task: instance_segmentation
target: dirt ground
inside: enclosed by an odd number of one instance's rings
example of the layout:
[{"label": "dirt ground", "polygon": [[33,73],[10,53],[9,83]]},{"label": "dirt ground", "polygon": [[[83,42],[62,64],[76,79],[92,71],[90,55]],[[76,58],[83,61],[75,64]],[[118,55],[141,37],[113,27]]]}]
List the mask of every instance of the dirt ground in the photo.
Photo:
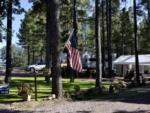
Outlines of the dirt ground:
[{"label": "dirt ground", "polygon": [[60,100],[50,101],[39,101],[35,102],[35,101],[28,102],[24,102],[6,103],[8,104],[1,103],[0,106],[0,113],[150,113],[150,85],[146,85],[146,86],[139,88],[130,89],[120,93],[108,98],[98,99],[87,100],[77,101]]}]

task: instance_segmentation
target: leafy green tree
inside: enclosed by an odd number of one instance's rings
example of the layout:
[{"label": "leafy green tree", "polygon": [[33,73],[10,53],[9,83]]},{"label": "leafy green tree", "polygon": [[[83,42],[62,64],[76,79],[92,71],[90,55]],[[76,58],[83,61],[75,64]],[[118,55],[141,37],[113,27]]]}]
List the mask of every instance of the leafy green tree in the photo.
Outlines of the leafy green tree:
[{"label": "leafy green tree", "polygon": [[[33,63],[35,63],[37,58],[40,56],[42,57],[44,53],[40,50],[43,50],[44,46],[45,34],[45,30],[42,30],[46,27],[43,25],[46,25],[45,19],[42,19],[42,16],[39,20],[39,16],[34,13],[34,12],[30,10],[27,14],[26,12],[25,18],[26,19],[22,20],[21,28],[19,30],[19,34],[17,35],[19,39],[19,44],[28,51],[28,64]],[[36,26],[39,25],[38,27]],[[32,61],[31,59],[32,56]]]},{"label": "leafy green tree", "polygon": [[114,49],[113,49],[116,54],[117,52],[117,56],[119,56],[123,54],[133,54],[133,46],[132,48],[133,44],[133,21],[131,19],[130,15],[131,11],[124,8],[123,7],[122,11],[117,13],[117,17],[116,15],[114,19],[113,17],[113,26],[112,24],[113,28],[112,33],[114,38],[113,39],[113,44],[114,48],[113,46]]},{"label": "leafy green tree", "polygon": [[120,3],[120,1],[118,0],[114,1],[110,0],[106,0],[106,26],[107,36],[106,34],[107,38],[107,51],[108,55],[107,53],[108,65],[108,76],[111,77],[112,77],[112,45],[113,47],[112,42],[112,38],[113,40],[112,33],[112,28],[113,30],[112,25],[113,21],[112,19],[114,15],[115,15],[118,10]]},{"label": "leafy green tree", "polygon": [[[61,50],[65,49],[64,48],[64,44],[68,38],[69,37],[68,33],[72,27],[73,7],[72,9],[73,0],[63,0],[61,1],[60,2],[60,16],[61,36],[62,36],[61,41]],[[33,4],[32,10],[28,12],[27,13],[25,16],[25,18],[31,18],[29,17],[30,16],[26,17],[27,15],[31,15],[33,18],[34,19],[36,18],[37,23],[34,23],[32,19],[32,21],[30,21],[30,24],[35,26],[36,29],[37,27],[39,31],[36,31],[36,33],[40,31],[41,32],[45,34],[46,16],[46,1],[38,0],[36,0]],[[82,28],[82,24],[86,18],[85,18],[88,14],[87,9],[91,9],[90,2],[89,0],[80,0],[82,1],[77,1],[77,14],[78,22],[77,20],[78,28],[78,42],[79,48],[81,51],[83,46],[84,46],[82,42],[83,40],[83,32],[84,32]],[[20,33],[19,40],[21,36],[22,38],[23,36],[20,35],[24,32],[26,32],[24,28],[22,27],[21,26],[22,29]],[[93,33],[90,39],[91,40],[93,40],[94,33]],[[29,27],[30,30],[33,31],[33,27]],[[23,39],[22,42],[20,39],[21,43],[19,44],[23,43]],[[89,43],[94,41],[88,41]],[[43,35],[44,38],[47,36]],[[32,16],[33,14],[35,16]],[[93,30],[92,30],[93,32],[95,31]],[[89,38],[85,39],[88,40],[88,39]],[[44,46],[46,44],[42,45]],[[94,18],[93,21],[94,23]],[[26,20],[22,20],[24,21]],[[23,22],[25,23],[27,22]],[[42,42],[44,43],[46,42]],[[31,14],[28,14],[29,13]],[[27,33],[24,33],[25,34]],[[38,40],[37,41],[38,43]]]},{"label": "leafy green tree", "polygon": [[0,3],[0,43],[2,40],[2,20],[4,16],[5,13],[4,8],[5,10],[5,6],[4,2],[5,4],[4,0],[1,0]]},{"label": "leafy green tree", "polygon": [[6,3],[5,5],[5,0],[1,0],[0,3],[0,15],[3,16],[4,16],[6,12],[5,11],[5,7]]},{"label": "leafy green tree", "polygon": [[[12,15],[13,13],[17,14],[21,14],[23,11],[23,10],[20,6],[20,1],[18,0],[3,0],[1,3],[3,2],[3,6],[5,6],[2,13],[5,15],[5,11],[6,12],[7,20],[7,34],[6,38],[7,36],[6,41],[7,39],[6,44],[6,70],[5,83],[9,83],[11,75],[11,67],[12,69],[11,60],[11,48],[12,32]],[[16,7],[13,7],[14,6]]]},{"label": "leafy green tree", "polygon": [[149,49],[148,51],[149,45],[149,38],[148,38],[150,35],[150,1],[148,0],[140,0],[139,7],[140,5],[139,10],[140,11],[142,15],[140,15],[142,19],[142,20],[139,25],[138,35],[139,39],[138,38],[139,42],[138,40],[139,44],[139,52],[143,54],[145,53],[146,54],[150,53]]},{"label": "leafy green tree", "polygon": [[[25,50],[20,47],[18,47],[14,45],[12,45],[12,67],[16,67],[25,66],[26,64],[26,58],[27,60],[26,52],[24,51]],[[4,61],[5,63],[6,59],[6,47],[3,47],[1,50],[0,59],[1,57],[2,61]]]},{"label": "leafy green tree", "polygon": [[138,4],[144,6],[144,8],[143,13],[145,9],[146,11],[147,9],[148,15],[147,13],[148,20],[150,17],[150,1],[148,0],[140,0],[140,4]]},{"label": "leafy green tree", "polygon": [[140,26],[139,32],[140,32],[138,36],[139,38],[139,52],[142,54],[149,54],[150,52],[148,48],[150,48],[149,42],[150,43],[148,32],[149,34],[149,26],[147,18],[146,17],[142,20],[144,21],[140,21],[142,22],[138,25]]}]

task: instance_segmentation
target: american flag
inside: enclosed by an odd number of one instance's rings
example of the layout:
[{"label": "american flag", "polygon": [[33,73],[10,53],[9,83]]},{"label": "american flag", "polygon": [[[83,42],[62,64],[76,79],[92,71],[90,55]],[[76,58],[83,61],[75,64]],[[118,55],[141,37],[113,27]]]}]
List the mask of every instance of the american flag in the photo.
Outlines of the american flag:
[{"label": "american flag", "polygon": [[67,48],[69,55],[69,59],[70,67],[75,70],[79,72],[82,72],[82,65],[80,57],[80,53],[79,52],[76,48],[77,44],[77,38],[75,34],[74,30],[74,28],[70,34],[69,38],[65,44],[66,49]]}]

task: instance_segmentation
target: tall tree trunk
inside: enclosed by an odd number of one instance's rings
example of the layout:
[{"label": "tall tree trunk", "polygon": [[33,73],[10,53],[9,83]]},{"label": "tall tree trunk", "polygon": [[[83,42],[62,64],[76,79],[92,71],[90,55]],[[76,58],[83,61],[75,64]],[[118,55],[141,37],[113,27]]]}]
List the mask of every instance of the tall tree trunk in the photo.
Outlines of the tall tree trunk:
[{"label": "tall tree trunk", "polygon": [[112,49],[111,51],[112,43],[112,26],[111,28],[112,21],[112,17],[111,19],[112,14],[111,1],[112,0],[108,0],[108,22],[109,20],[108,24],[109,22],[108,27],[108,37],[107,42],[108,40],[107,44],[108,42],[108,66],[109,76],[111,79],[112,75]]},{"label": "tall tree trunk", "polygon": [[105,77],[105,28],[104,15],[104,8],[105,2],[106,1],[102,0],[102,10],[101,8],[102,16],[102,44],[101,42],[102,48],[102,76]]},{"label": "tall tree trunk", "polygon": [[136,79],[138,86],[140,84],[139,73],[139,65],[138,52],[138,46],[137,33],[137,17],[135,16],[137,16],[136,12],[137,14],[136,9],[136,0],[134,0],[133,3],[134,7],[133,5],[134,9],[134,43],[135,55],[135,59],[136,73]]},{"label": "tall tree trunk", "polygon": [[131,47],[130,54],[133,55],[134,53],[134,49],[133,42],[131,43]]},{"label": "tall tree trunk", "polygon": [[[147,0],[147,4],[148,16],[148,23],[149,25],[150,26],[150,0]],[[149,26],[149,29],[150,29],[150,27]],[[149,32],[150,32],[150,31],[149,31]]]},{"label": "tall tree trunk", "polygon": [[101,43],[100,28],[100,23],[99,12],[100,10],[99,9],[100,1],[99,0],[95,0],[95,37],[96,51],[96,86],[97,88],[101,88],[102,77],[102,73],[101,64],[102,64],[101,59]]},{"label": "tall tree trunk", "polygon": [[[122,11],[122,15],[123,17],[121,17],[121,34],[122,38],[121,43],[122,48],[121,46],[122,51],[121,54],[124,55],[125,55],[125,46],[124,48],[125,44],[125,34],[124,25],[125,27],[124,23],[125,24],[123,16],[124,18],[123,14],[124,15],[125,14],[125,10],[127,9],[123,8]],[[121,65],[121,75],[124,76],[125,75],[124,70],[124,65]]]},{"label": "tall tree trunk", "polygon": [[57,98],[61,98],[62,96],[62,88],[61,75],[60,68],[59,51],[59,42],[60,38],[59,23],[59,0],[49,0],[47,4],[49,4],[49,12],[48,10],[49,14],[48,13],[49,17],[49,23],[47,23],[51,26],[47,26],[50,28],[47,31],[48,35],[50,39],[48,40],[51,42],[49,42],[51,46],[52,58],[52,72],[51,70],[52,74],[52,93],[55,94],[56,94]]},{"label": "tall tree trunk", "polygon": [[148,33],[149,37],[150,37],[150,0],[147,0],[147,4],[148,14],[148,31],[149,29]]},{"label": "tall tree trunk", "polygon": [[50,9],[50,5],[49,1],[51,0],[45,0],[47,1],[46,5],[47,5],[46,20],[46,24],[47,22],[46,27],[46,38],[45,36],[46,40],[45,38],[46,43],[45,41],[46,45],[45,47],[46,51],[46,55],[45,58],[46,64],[46,68],[49,69],[51,68],[51,60],[52,62],[51,55],[51,46],[50,41],[51,43],[50,38],[50,32],[49,34],[50,30],[49,32],[50,24],[50,13],[51,13]]},{"label": "tall tree trunk", "polygon": [[[125,46],[124,48],[125,44],[125,32],[124,28],[125,24],[124,20],[121,16],[122,20],[121,18],[122,22],[121,20],[121,28],[122,42],[121,46],[122,44],[122,55],[125,55]],[[122,11],[122,15],[126,14],[125,13],[125,8],[123,8]]]},{"label": "tall tree trunk", "polygon": [[32,64],[36,63],[35,62],[35,51],[33,47],[32,52]]},{"label": "tall tree trunk", "polygon": [[111,77],[112,73],[112,60],[111,45],[111,0],[106,0],[106,21],[107,35],[107,41],[108,55],[107,54],[108,58],[107,56],[108,63],[107,72],[108,70],[108,75],[106,76]]},{"label": "tall tree trunk", "polygon": [[46,38],[45,36],[46,40],[45,38],[46,43],[45,41],[46,46],[45,44],[46,54],[45,58],[46,66],[46,72],[44,73],[45,75],[44,74],[45,78],[45,80],[48,84],[50,81],[50,74],[49,76],[50,73],[49,72],[51,71],[52,63],[52,50],[50,37],[51,35],[50,36],[50,31],[49,30],[51,25],[49,24],[51,24],[50,21],[50,15],[51,13],[49,0],[46,0],[47,9],[46,16],[46,24],[47,22],[46,27]]},{"label": "tall tree trunk", "polygon": [[27,48],[28,58],[28,65],[30,65],[30,48],[29,44]]},{"label": "tall tree trunk", "polygon": [[2,27],[1,21],[1,17],[0,19],[0,42],[2,42],[2,34],[1,25]]},{"label": "tall tree trunk", "polygon": [[11,64],[11,47],[12,33],[12,0],[8,0],[7,11],[7,37],[6,52],[6,70],[5,83],[9,83],[10,82],[11,72],[12,67]]}]

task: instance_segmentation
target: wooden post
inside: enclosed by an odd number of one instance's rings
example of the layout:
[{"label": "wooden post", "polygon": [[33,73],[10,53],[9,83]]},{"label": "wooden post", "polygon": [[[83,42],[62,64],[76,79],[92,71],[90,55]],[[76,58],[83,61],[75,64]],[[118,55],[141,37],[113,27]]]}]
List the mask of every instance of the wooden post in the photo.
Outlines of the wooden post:
[{"label": "wooden post", "polygon": [[34,80],[35,92],[35,101],[37,101],[37,72],[35,72],[34,75]]},{"label": "wooden post", "polygon": [[[76,36],[73,36],[77,38],[77,22],[76,8],[76,0],[73,0],[73,23],[74,35]],[[75,78],[76,73],[77,75],[76,71],[74,71],[71,67],[69,72],[70,76],[70,82],[73,83]],[[77,39],[77,43],[75,48],[76,48],[78,43],[78,39]]]}]

